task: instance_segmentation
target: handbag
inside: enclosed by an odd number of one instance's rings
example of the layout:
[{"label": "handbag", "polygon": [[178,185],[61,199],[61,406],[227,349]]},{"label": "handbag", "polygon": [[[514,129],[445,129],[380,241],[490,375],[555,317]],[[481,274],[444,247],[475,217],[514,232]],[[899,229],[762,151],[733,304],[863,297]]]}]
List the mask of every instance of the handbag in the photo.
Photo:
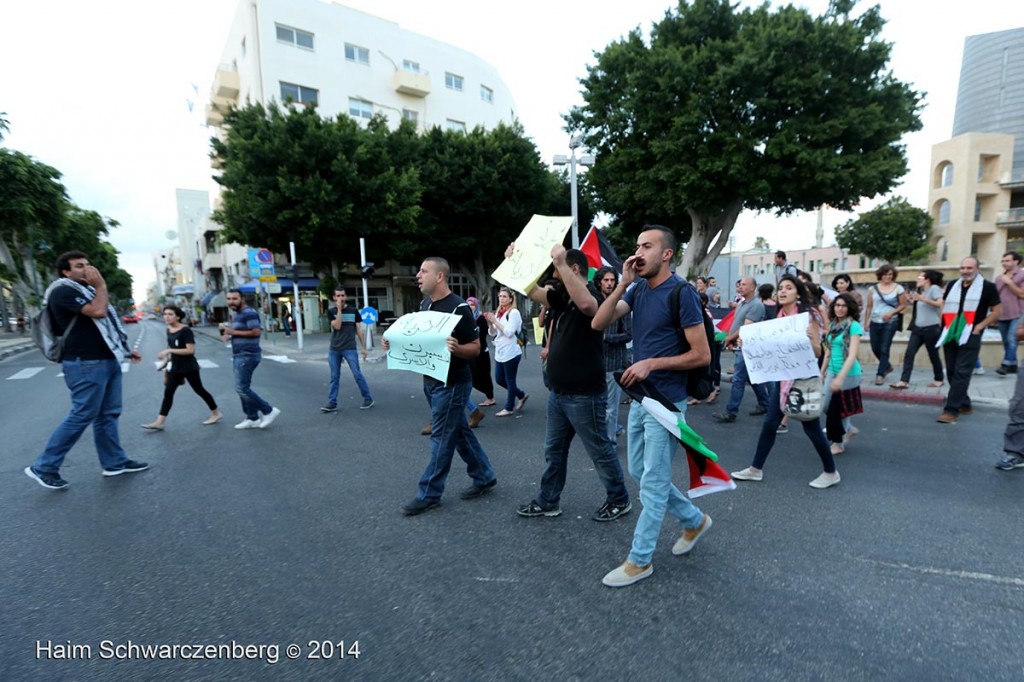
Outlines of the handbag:
[{"label": "handbag", "polygon": [[790,387],[786,395],[783,410],[784,414],[799,421],[811,421],[820,418],[823,398],[821,379],[818,375],[808,378],[795,380]]},{"label": "handbag", "polygon": [[[890,304],[884,295],[880,291],[877,286],[872,287],[878,295],[880,300],[889,306],[894,308],[898,306],[899,298],[896,298],[896,305]],[[903,313],[901,312],[894,316],[896,320],[896,331],[904,331],[904,320]]]},{"label": "handbag", "polygon": [[844,419],[853,415],[860,414],[864,412],[860,387],[858,386],[851,389],[841,391],[837,397],[839,401],[840,418]]}]

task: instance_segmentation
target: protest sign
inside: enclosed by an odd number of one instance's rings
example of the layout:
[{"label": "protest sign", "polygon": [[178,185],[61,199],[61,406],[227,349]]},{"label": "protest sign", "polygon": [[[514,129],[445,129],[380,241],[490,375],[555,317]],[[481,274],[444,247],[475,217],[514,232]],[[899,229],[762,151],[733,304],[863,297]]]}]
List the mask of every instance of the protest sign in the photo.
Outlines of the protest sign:
[{"label": "protest sign", "polygon": [[525,295],[537,282],[546,269],[551,265],[551,251],[554,246],[562,243],[568,230],[572,224],[572,217],[557,217],[534,215],[516,240],[514,253],[503,261],[492,275],[495,280]]},{"label": "protest sign", "polygon": [[819,368],[808,335],[809,313],[801,314],[745,325],[740,328],[743,359],[752,384],[806,378],[819,375]]},{"label": "protest sign", "polygon": [[451,357],[447,344],[447,339],[461,319],[459,315],[434,311],[422,311],[404,315],[396,320],[383,335],[390,345],[387,354],[387,369],[406,370],[426,375],[443,382],[447,380]]}]

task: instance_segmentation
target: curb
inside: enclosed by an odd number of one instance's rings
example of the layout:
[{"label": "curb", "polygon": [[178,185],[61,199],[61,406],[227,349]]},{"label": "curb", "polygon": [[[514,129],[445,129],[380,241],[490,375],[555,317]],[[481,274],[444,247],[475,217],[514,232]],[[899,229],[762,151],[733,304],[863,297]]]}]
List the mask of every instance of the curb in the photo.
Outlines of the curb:
[{"label": "curb", "polygon": [[35,347],[34,342],[27,342],[27,343],[20,345],[9,347],[4,349],[0,349],[0,360],[30,350]]}]

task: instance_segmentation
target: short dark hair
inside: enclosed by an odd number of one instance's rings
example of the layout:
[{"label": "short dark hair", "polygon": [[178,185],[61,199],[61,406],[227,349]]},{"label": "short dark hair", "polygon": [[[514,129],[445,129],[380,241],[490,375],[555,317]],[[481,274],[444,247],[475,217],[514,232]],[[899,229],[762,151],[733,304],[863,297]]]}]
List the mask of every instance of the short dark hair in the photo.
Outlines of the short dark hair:
[{"label": "short dark hair", "polygon": [[619,274],[616,269],[610,266],[603,266],[595,272],[594,279],[595,282],[600,282],[606,275],[610,273],[614,275],[616,284],[618,284],[619,280]]},{"label": "short dark hair", "polygon": [[642,227],[641,232],[648,231],[658,231],[661,235],[662,248],[672,250],[674,255],[677,248],[677,240],[674,234],[668,227],[658,224],[646,224]]},{"label": "short dark hair", "polygon": [[70,260],[87,259],[88,255],[80,251],[69,251],[59,255],[55,262],[55,266],[59,274],[62,276],[64,272],[71,269]]},{"label": "short dark hair", "polygon": [[787,255],[785,251],[779,250],[775,251],[775,256],[781,258],[785,260],[787,259]]},{"label": "short dark hair", "polygon": [[585,253],[578,249],[567,249],[565,256],[567,265],[571,268],[574,265],[579,267],[581,274],[586,275],[589,269],[589,262]]},{"label": "short dark hair", "polygon": [[834,297],[830,303],[828,309],[830,319],[836,319],[834,308],[836,301],[841,299],[846,305],[848,312],[848,317],[853,320],[858,320],[860,317],[860,308],[852,294],[844,292]]},{"label": "short dark hair", "polygon": [[169,310],[173,312],[179,321],[185,321],[187,318],[186,314],[183,309],[175,305],[164,305],[164,311]]},{"label": "short dark hair", "polygon": [[922,275],[933,285],[942,286],[944,278],[943,274],[939,271],[932,269],[926,269],[922,271]]},{"label": "short dark hair", "polygon": [[245,295],[243,291],[241,289],[237,288],[229,288],[227,292],[228,293],[236,293],[241,297],[244,299]]},{"label": "short dark hair", "polygon": [[758,287],[758,295],[761,300],[767,300],[771,298],[774,292],[774,285],[769,283],[765,283]]},{"label": "short dark hair", "polygon": [[1019,264],[1024,258],[1019,252],[1013,251],[1009,251],[1004,254],[1003,258],[1004,257],[1009,256]]},{"label": "short dark hair", "polygon": [[436,256],[425,257],[424,262],[431,262],[435,264],[440,272],[448,279],[451,273],[450,264],[445,258]]},{"label": "short dark hair", "polygon": [[697,276],[696,281],[698,282],[702,282],[707,283],[708,279],[706,277],[702,276]]},{"label": "short dark hair", "polygon": [[337,293],[339,292],[344,293],[347,295],[347,292],[343,285],[338,285],[334,288],[334,292]]},{"label": "short dark hair", "polygon": [[898,274],[898,272],[895,267],[888,263],[885,263],[878,267],[875,273],[878,280],[881,280],[884,275],[890,273],[893,275],[893,279],[895,280]]}]

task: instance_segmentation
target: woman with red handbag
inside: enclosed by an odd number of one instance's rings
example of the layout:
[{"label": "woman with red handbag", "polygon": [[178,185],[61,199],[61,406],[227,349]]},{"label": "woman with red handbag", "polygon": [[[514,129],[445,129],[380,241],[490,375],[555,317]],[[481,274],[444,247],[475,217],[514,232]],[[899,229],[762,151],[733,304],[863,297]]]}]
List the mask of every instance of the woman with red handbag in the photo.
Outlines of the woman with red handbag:
[{"label": "woman with red handbag", "polygon": [[856,301],[850,293],[841,293],[834,298],[829,307],[829,326],[825,336],[825,349],[822,384],[824,395],[822,409],[826,416],[826,434],[831,443],[831,453],[835,455],[843,453],[851,437],[859,432],[850,422],[850,415],[863,412],[860,391],[862,370],[857,357],[860,339],[863,334],[863,329],[858,321],[860,310]]}]

